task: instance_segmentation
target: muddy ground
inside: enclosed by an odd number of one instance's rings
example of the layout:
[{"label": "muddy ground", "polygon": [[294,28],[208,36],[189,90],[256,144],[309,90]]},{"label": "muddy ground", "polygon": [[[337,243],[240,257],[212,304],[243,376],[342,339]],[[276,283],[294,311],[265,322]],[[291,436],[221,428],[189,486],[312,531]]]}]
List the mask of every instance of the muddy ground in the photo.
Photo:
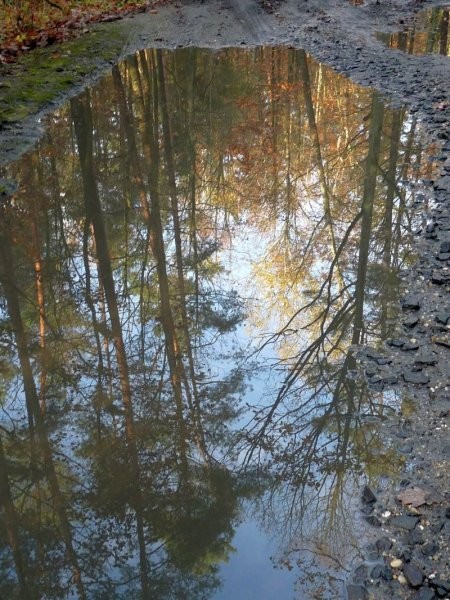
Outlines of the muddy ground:
[{"label": "muddy ground", "polygon": [[[20,123],[4,125],[0,132],[0,164],[17,157],[40,134],[40,120],[44,113],[101,75],[110,63],[136,49],[149,46],[170,48],[188,46],[218,48],[226,46],[287,45],[304,49],[319,60],[361,84],[376,87],[391,104],[404,104],[421,118],[424,135],[437,144],[436,159],[438,166],[436,179],[425,183],[422,198],[423,227],[415,234],[419,259],[414,270],[405,273],[404,325],[400,326],[399,339],[380,350],[359,350],[362,366],[372,386],[379,389],[393,384],[416,400],[416,414],[399,416],[385,425],[387,439],[397,446],[405,459],[403,482],[387,483],[382,489],[365,490],[360,506],[373,524],[373,539],[367,541],[365,561],[350,576],[347,589],[349,598],[386,598],[426,600],[450,597],[449,569],[450,507],[448,464],[450,445],[448,422],[450,407],[450,126],[450,59],[439,55],[412,56],[384,47],[375,37],[376,32],[398,31],[414,18],[417,11],[443,3],[400,0],[367,0],[360,6],[353,6],[346,0],[281,0],[272,12],[264,11],[256,0],[186,0],[101,28],[100,34],[107,37],[113,26],[115,39],[121,41],[105,58],[90,57],[94,65],[85,76],[74,77],[69,88],[57,93],[53,101],[33,107],[34,114]],[[415,508],[398,502],[396,496],[403,490],[426,491],[425,503]],[[0,78],[0,97],[17,71],[2,67]]]}]

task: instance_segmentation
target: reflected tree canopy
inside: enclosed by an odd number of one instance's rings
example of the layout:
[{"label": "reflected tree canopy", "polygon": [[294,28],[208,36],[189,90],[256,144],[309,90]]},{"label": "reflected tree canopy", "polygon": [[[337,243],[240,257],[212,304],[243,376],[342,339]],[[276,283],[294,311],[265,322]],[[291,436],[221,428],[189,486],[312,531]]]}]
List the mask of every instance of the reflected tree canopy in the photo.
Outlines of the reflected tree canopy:
[{"label": "reflected tree canopy", "polygon": [[376,344],[391,335],[397,319],[398,272],[412,261],[408,248],[415,180],[426,175],[415,120],[402,109],[386,109],[376,92],[361,89],[298,51],[280,47],[214,52],[195,49],[141,51],[113,69],[109,75],[48,118],[46,134],[36,147],[4,173],[19,183],[19,191],[0,205],[0,542],[0,596],[8,598],[212,598],[221,585],[220,566],[233,555],[233,534],[249,504],[262,523],[283,540],[284,564],[300,563],[300,580],[312,575],[304,555],[346,561],[343,548],[357,546],[351,499],[363,473],[369,478],[398,469],[398,457],[381,440],[373,421],[384,416],[396,397],[369,390],[356,374],[355,345]]}]

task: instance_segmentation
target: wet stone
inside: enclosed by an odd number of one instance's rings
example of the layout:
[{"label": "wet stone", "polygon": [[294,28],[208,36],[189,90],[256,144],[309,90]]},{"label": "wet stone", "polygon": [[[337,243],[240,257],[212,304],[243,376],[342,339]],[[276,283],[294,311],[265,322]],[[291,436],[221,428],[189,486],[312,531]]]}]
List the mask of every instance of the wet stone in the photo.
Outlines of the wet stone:
[{"label": "wet stone", "polygon": [[372,515],[364,517],[365,520],[370,526],[375,527],[381,527],[381,522],[376,516]]},{"label": "wet stone", "polygon": [[442,311],[436,315],[436,321],[444,325],[447,325],[450,320],[450,310],[448,309],[444,311]]},{"label": "wet stone", "polygon": [[376,564],[372,569],[370,573],[370,577],[374,579],[382,579],[389,582],[393,578],[392,569],[386,565],[382,564]]},{"label": "wet stone", "polygon": [[395,375],[386,375],[388,376],[384,376],[382,380],[383,384],[388,385],[394,385],[398,383],[398,377]]},{"label": "wet stone", "polygon": [[389,524],[394,527],[407,530],[413,530],[419,522],[421,520],[417,517],[405,515],[396,516],[391,518]]},{"label": "wet stone", "polygon": [[347,594],[348,600],[366,600],[369,598],[367,589],[364,586],[356,584],[347,585]]},{"label": "wet stone", "polygon": [[411,329],[417,325],[419,321],[418,317],[412,316],[403,321],[403,325],[406,327]]},{"label": "wet stone", "polygon": [[365,581],[368,577],[368,569],[367,565],[361,564],[355,570],[353,574],[353,581],[357,583],[361,583]]},{"label": "wet stone", "polygon": [[450,582],[446,581],[448,582],[438,579],[434,579],[433,581],[432,579],[430,585],[434,588],[436,593],[439,598],[444,597],[450,594]]},{"label": "wet stone", "polygon": [[438,359],[434,357],[434,356],[422,354],[416,356],[414,360],[414,364],[420,366],[432,366],[436,364]]},{"label": "wet stone", "polygon": [[404,346],[405,342],[406,341],[399,338],[392,338],[387,340],[387,344],[392,347],[395,347],[400,348]]},{"label": "wet stone", "polygon": [[377,498],[373,491],[371,489],[368,485],[365,485],[363,489],[361,498],[363,503],[367,504],[371,504],[375,502],[376,502]]},{"label": "wet stone", "polygon": [[421,548],[421,551],[424,556],[431,556],[437,552],[439,548],[439,546],[433,541],[428,541],[430,542],[426,542]]},{"label": "wet stone", "polygon": [[444,275],[440,272],[438,271],[434,271],[432,275],[431,282],[437,285],[443,285],[447,283],[450,279],[448,276]]},{"label": "wet stone", "polygon": [[435,600],[436,597],[433,591],[429,588],[422,587],[421,589],[414,594],[411,598],[411,600]]},{"label": "wet stone", "polygon": [[425,384],[429,383],[430,379],[426,374],[421,371],[407,371],[403,373],[403,378],[406,383],[421,384]]},{"label": "wet stone", "polygon": [[381,366],[390,364],[392,363],[392,359],[384,357],[383,357],[376,359],[377,364]]},{"label": "wet stone", "polygon": [[407,580],[410,586],[416,588],[422,585],[424,578],[423,574],[418,567],[411,563],[406,563],[403,569],[403,573]]},{"label": "wet stone", "polygon": [[418,349],[419,349],[419,344],[416,342],[407,342],[403,345],[402,350],[407,351],[414,351]]},{"label": "wet stone", "polygon": [[421,302],[419,296],[412,294],[406,296],[403,300],[402,305],[403,310],[419,310],[421,306]]},{"label": "wet stone", "polygon": [[376,541],[375,546],[380,556],[385,552],[389,551],[392,546],[392,543],[390,539],[386,537],[382,537]]}]

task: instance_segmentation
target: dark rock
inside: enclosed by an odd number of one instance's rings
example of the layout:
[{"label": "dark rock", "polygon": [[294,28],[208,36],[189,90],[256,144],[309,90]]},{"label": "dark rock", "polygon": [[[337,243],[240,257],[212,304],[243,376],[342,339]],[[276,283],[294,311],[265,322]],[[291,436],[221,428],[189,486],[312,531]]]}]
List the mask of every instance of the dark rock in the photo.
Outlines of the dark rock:
[{"label": "dark rock", "polygon": [[419,310],[421,306],[421,302],[419,296],[413,294],[409,294],[404,298],[402,302],[402,306],[403,310]]},{"label": "dark rock", "polygon": [[373,491],[371,489],[368,485],[365,485],[362,492],[361,498],[363,503],[368,504],[370,504],[376,502],[377,498]]},{"label": "dark rock", "polygon": [[382,564],[376,564],[372,569],[369,576],[373,579],[382,579],[386,581],[390,581],[393,577],[392,570],[389,566]]},{"label": "dark rock", "polygon": [[450,318],[450,310],[446,309],[448,310],[442,311],[436,315],[436,320],[437,322],[442,324],[445,325],[449,322]]},{"label": "dark rock", "polygon": [[416,588],[422,585],[424,578],[424,576],[420,569],[412,563],[406,563],[403,568],[403,573],[407,580],[410,586]]},{"label": "dark rock", "polygon": [[450,517],[450,506],[446,508],[445,513],[445,517],[449,519]]},{"label": "dark rock", "polygon": [[425,384],[429,383],[430,379],[426,374],[421,371],[407,371],[403,373],[403,379],[408,383],[421,384]]},{"label": "dark rock", "polygon": [[356,584],[347,585],[347,594],[348,600],[368,600],[369,597],[367,589],[364,586]]},{"label": "dark rock", "polygon": [[403,321],[403,325],[408,328],[412,328],[416,326],[418,324],[419,320],[417,317],[413,316],[412,316]]},{"label": "dark rock", "polygon": [[450,253],[448,252],[446,253],[441,253],[436,256],[437,260],[442,261],[446,261],[450,259]]},{"label": "dark rock", "polygon": [[410,341],[412,342],[407,342],[403,345],[402,350],[407,351],[413,351],[418,349],[419,348],[419,344],[416,342],[414,342]]},{"label": "dark rock", "polygon": [[384,357],[383,357],[376,359],[377,364],[381,366],[386,365],[392,363],[392,359]]},{"label": "dark rock", "polygon": [[420,518],[406,515],[401,515],[399,516],[395,516],[390,519],[389,524],[395,527],[411,531],[414,529],[420,520]]},{"label": "dark rock", "polygon": [[366,356],[370,359],[376,360],[380,358],[382,358],[382,356],[378,351],[370,347],[366,349]]},{"label": "dark rock", "polygon": [[367,565],[363,564],[360,564],[355,570],[353,574],[353,581],[357,583],[362,583],[367,580],[368,576],[368,569]]},{"label": "dark rock", "polygon": [[392,347],[395,347],[400,348],[404,346],[405,342],[406,341],[398,338],[391,338],[387,340],[387,344]]},{"label": "dark rock", "polygon": [[415,593],[411,598],[411,600],[435,600],[436,598],[435,594],[434,593],[430,588],[422,587],[420,590]]},{"label": "dark rock", "polygon": [[382,378],[382,380],[383,384],[388,385],[394,385],[398,383],[398,377],[395,375],[387,375]]},{"label": "dark rock", "polygon": [[440,253],[450,253],[450,241],[442,241],[440,245]]},{"label": "dark rock", "polygon": [[435,542],[431,541],[428,541],[430,542],[426,542],[421,548],[421,551],[424,556],[431,556],[434,554],[438,551],[439,547]]},{"label": "dark rock", "polygon": [[437,285],[444,285],[447,281],[448,278],[438,271],[434,271],[431,278],[432,283],[433,283]]},{"label": "dark rock", "polygon": [[389,551],[392,547],[392,543],[390,539],[386,537],[382,537],[376,541],[375,546],[377,550],[379,556],[380,556],[385,552]]},{"label": "dark rock", "polygon": [[429,355],[422,354],[418,355],[414,358],[414,364],[421,366],[432,366],[436,364],[437,364],[437,358],[433,356]]},{"label": "dark rock", "polygon": [[367,516],[364,518],[365,520],[370,526],[375,527],[381,527],[381,522],[376,516],[372,515],[368,516]]},{"label": "dark rock", "polygon": [[431,588],[432,587],[433,587],[437,596],[440,598],[443,598],[450,594],[450,582],[439,579],[434,579],[430,581]]}]

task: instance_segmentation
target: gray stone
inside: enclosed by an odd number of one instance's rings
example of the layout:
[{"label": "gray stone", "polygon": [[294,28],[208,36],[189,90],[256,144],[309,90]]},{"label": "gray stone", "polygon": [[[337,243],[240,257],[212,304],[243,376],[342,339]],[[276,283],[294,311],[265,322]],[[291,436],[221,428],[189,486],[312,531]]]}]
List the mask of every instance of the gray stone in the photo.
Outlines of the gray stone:
[{"label": "gray stone", "polygon": [[448,241],[445,241],[441,242],[440,247],[440,253],[450,253],[450,241],[446,240]]},{"label": "gray stone", "polygon": [[356,584],[347,585],[347,594],[348,600],[368,600],[369,597],[367,589],[364,586]]},{"label": "gray stone", "polygon": [[437,285],[444,285],[447,281],[448,279],[449,278],[438,271],[434,271],[431,278],[432,283],[436,284]]},{"label": "gray stone", "polygon": [[437,322],[442,324],[445,325],[449,322],[450,318],[450,310],[446,309],[448,310],[442,311],[436,315],[436,320]]},{"label": "gray stone", "polygon": [[390,539],[386,537],[382,537],[376,541],[375,546],[380,557],[383,553],[383,552],[387,552],[392,547],[392,543]]},{"label": "gray stone", "polygon": [[372,515],[364,517],[365,520],[370,526],[375,527],[381,527],[381,522],[376,516]]},{"label": "gray stone", "polygon": [[404,298],[402,302],[402,306],[403,310],[419,310],[421,306],[421,301],[418,295],[410,294]]},{"label": "gray stone", "polygon": [[445,252],[447,253],[441,253],[436,256],[437,260],[442,261],[446,261],[450,259],[450,252]]},{"label": "gray stone", "polygon": [[418,349],[419,349],[419,344],[416,342],[407,342],[403,345],[402,350],[407,351],[414,351]]},{"label": "gray stone", "polygon": [[438,359],[433,356],[424,354],[421,354],[416,356],[414,360],[414,364],[421,366],[432,366],[436,364]]},{"label": "gray stone", "polygon": [[421,371],[407,371],[403,373],[403,379],[408,383],[421,384],[425,384],[429,383],[430,379],[426,374]]},{"label": "gray stone", "polygon": [[424,579],[424,575],[417,566],[412,563],[406,563],[403,568],[403,573],[411,587],[417,588],[422,585]]},{"label": "gray stone", "polygon": [[389,566],[382,564],[376,564],[372,569],[370,574],[371,578],[376,579],[382,579],[386,581],[390,581],[393,577],[392,570]]},{"label": "gray stone", "polygon": [[439,548],[437,544],[433,541],[428,541],[430,542],[426,542],[421,548],[421,551],[424,556],[431,556],[437,552]]},{"label": "gray stone", "polygon": [[416,526],[420,520],[420,518],[406,515],[401,515],[399,516],[395,516],[390,519],[389,524],[395,527],[407,530],[413,530]]},{"label": "gray stone", "polygon": [[387,344],[392,347],[395,347],[400,348],[404,346],[405,342],[406,341],[399,338],[391,338],[387,340]]},{"label": "gray stone", "polygon": [[436,597],[434,593],[430,588],[423,587],[412,596],[411,600],[434,600],[437,598]]},{"label": "gray stone", "polygon": [[403,321],[403,325],[408,328],[412,328],[416,326],[417,325],[419,321],[418,317],[412,316]]}]

